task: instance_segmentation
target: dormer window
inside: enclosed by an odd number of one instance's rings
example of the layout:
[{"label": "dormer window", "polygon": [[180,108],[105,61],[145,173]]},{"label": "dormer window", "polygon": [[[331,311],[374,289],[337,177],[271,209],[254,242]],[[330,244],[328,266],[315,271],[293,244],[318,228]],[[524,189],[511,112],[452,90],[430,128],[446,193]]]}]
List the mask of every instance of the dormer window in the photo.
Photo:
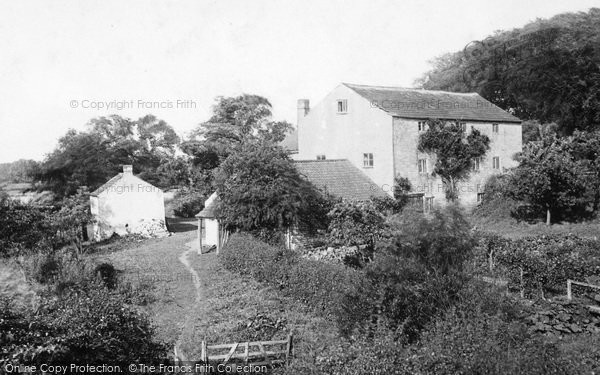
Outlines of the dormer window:
[{"label": "dormer window", "polygon": [[337,112],[338,114],[347,113],[348,108],[346,99],[340,99],[338,100],[337,101]]}]

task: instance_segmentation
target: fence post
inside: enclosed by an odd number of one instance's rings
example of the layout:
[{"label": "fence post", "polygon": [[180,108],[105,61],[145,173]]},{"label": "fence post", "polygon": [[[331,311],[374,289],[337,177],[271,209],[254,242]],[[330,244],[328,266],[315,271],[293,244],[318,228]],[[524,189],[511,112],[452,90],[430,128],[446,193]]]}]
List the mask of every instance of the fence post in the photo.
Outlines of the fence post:
[{"label": "fence post", "polygon": [[292,354],[292,346],[293,334],[291,331],[290,334],[288,336],[288,340],[286,350],[286,365],[289,365]]},{"label": "fence post", "polygon": [[568,279],[567,282],[567,298],[568,300],[572,300],[572,280]]},{"label": "fence post", "polygon": [[520,289],[521,287],[520,294],[521,298],[523,298],[525,297],[524,288],[524,272],[522,267],[520,267]]},{"label": "fence post", "polygon": [[208,357],[206,341],[203,340],[201,343],[201,360],[204,364],[208,364]]}]

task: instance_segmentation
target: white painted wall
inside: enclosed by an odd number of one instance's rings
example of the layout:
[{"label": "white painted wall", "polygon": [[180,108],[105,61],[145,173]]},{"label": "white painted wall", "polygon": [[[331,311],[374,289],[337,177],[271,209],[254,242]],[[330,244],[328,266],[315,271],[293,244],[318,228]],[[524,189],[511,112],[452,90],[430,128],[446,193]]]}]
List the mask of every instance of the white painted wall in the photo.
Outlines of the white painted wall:
[{"label": "white painted wall", "polygon": [[206,218],[202,220],[204,220],[205,224],[205,236],[203,239],[203,245],[207,245],[210,246],[218,244],[219,234],[219,225],[217,219],[212,219]]},{"label": "white painted wall", "polygon": [[[303,118],[299,119],[298,126],[298,140],[299,152],[292,157],[296,160],[316,160],[317,155],[325,155],[327,159],[347,159],[369,176],[378,186],[391,195],[394,177],[392,138],[392,117],[380,109],[372,107],[368,101],[344,85],[339,85],[319,103]],[[337,99],[346,99],[348,103],[348,110],[346,114],[337,114]],[[374,166],[370,168],[363,167],[363,153],[373,153],[374,159]]]},{"label": "white painted wall", "polygon": [[139,232],[142,226],[154,221],[155,224],[161,221],[164,227],[165,214],[164,199],[162,190],[130,174],[124,173],[120,180],[106,190],[100,193],[97,197],[91,196],[90,201],[91,211],[97,221],[93,226],[93,237],[97,240],[111,236],[113,232],[122,235]]}]

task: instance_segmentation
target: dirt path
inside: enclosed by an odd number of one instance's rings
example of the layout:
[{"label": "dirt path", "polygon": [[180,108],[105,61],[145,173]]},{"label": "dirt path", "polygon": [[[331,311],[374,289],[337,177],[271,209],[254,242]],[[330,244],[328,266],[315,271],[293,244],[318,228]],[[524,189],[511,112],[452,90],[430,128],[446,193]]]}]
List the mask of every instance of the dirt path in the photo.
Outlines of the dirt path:
[{"label": "dirt path", "polygon": [[151,299],[148,304],[142,307],[149,315],[156,327],[156,335],[159,340],[174,344],[178,341],[195,309],[196,303],[199,298],[200,283],[198,275],[190,265],[190,256],[194,251],[188,244],[195,238],[195,226],[189,225],[183,232],[175,233],[172,236],[160,239],[150,239],[128,245],[125,249],[99,256],[110,262],[120,271],[124,280],[139,288],[147,290],[151,294]]}]

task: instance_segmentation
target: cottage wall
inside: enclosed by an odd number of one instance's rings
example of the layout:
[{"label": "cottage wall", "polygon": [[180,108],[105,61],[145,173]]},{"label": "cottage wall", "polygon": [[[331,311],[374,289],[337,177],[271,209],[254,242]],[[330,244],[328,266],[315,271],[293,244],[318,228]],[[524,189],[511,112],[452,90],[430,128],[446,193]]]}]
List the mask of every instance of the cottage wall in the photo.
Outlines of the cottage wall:
[{"label": "cottage wall", "polygon": [[94,238],[99,239],[112,235],[113,232],[122,235],[139,232],[150,226],[157,227],[161,222],[164,227],[165,214],[164,199],[162,190],[130,174],[124,174],[119,180],[95,197],[93,195],[90,199],[91,210],[97,221],[94,226]]}]

